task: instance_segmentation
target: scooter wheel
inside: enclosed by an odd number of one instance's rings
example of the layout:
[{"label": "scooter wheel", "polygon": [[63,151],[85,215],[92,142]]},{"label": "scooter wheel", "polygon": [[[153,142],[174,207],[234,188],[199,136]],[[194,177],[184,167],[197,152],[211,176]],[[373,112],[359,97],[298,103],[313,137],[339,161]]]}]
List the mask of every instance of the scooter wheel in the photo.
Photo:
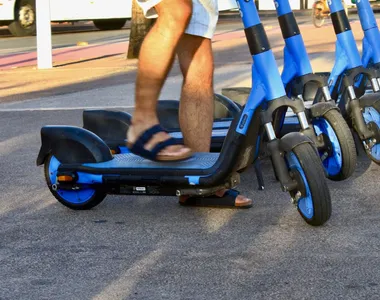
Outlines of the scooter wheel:
[{"label": "scooter wheel", "polygon": [[46,181],[49,189],[55,198],[61,203],[67,207],[76,210],[86,210],[90,209],[94,207],[103,201],[106,196],[106,194],[89,187],[78,190],[69,190],[59,189],[55,183],[56,179],[57,172],[60,162],[54,156],[50,155],[46,158],[44,165],[44,172]]},{"label": "scooter wheel", "polygon": [[357,157],[355,143],[351,131],[343,117],[337,110],[330,110],[320,118],[313,119],[312,123],[317,136],[322,136],[325,142],[326,147],[320,150],[319,152],[327,177],[331,180],[338,181],[347,179],[352,175],[356,167]]},{"label": "scooter wheel", "polygon": [[312,226],[321,226],[331,217],[331,199],[326,179],[324,175],[324,171],[319,157],[311,144],[305,143],[297,146],[285,156],[291,176],[298,182],[298,189],[290,193],[297,208],[297,209],[305,221]]},{"label": "scooter wheel", "polygon": [[[380,103],[378,102],[372,106],[364,107],[363,110],[363,115],[365,123],[369,126],[376,127],[377,125],[377,130],[379,134],[380,132]],[[364,151],[365,150],[368,157],[374,162],[379,165],[380,165],[380,141],[377,141],[375,145],[371,148],[369,149],[364,147]],[[363,144],[364,146],[364,141]]]}]

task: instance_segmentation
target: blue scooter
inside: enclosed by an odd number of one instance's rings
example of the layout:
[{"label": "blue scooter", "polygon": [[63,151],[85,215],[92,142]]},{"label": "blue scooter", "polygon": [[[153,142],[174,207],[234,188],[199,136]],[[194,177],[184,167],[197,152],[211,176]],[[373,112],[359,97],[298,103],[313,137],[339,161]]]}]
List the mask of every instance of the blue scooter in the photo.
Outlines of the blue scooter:
[{"label": "blue scooter", "polygon": [[[357,5],[360,19],[365,36],[363,43],[363,58],[361,58],[348,20],[342,4],[340,0],[332,0],[328,2],[330,8],[332,21],[337,38],[336,47],[336,58],[332,73],[321,73],[317,74],[325,77],[328,83],[330,92],[333,99],[337,104],[343,116],[347,122],[354,130],[360,139],[369,158],[376,163],[380,165],[380,113],[379,74],[380,46],[378,42],[380,38],[376,22],[368,0],[361,0]],[[315,85],[305,89],[306,96],[306,100],[313,99],[314,104],[323,102],[326,98],[324,89]],[[225,95],[238,90],[242,91],[242,88],[233,88],[226,91]],[[288,66],[283,71],[287,72]],[[278,11],[281,5],[277,6]],[[369,82],[371,86],[367,86]],[[285,121],[285,124],[290,123]]]},{"label": "blue scooter", "polygon": [[[286,43],[284,51],[285,55],[285,67],[282,76],[282,83],[286,87],[287,95],[293,99],[305,97],[306,86],[311,83],[322,89],[325,101],[311,106],[306,115],[304,122],[309,124],[309,128],[301,128],[302,133],[308,136],[317,146],[327,177],[332,180],[343,180],[351,176],[356,166],[356,154],[354,141],[350,130],[335,104],[331,98],[326,79],[313,73],[305,46],[293,13],[287,0],[275,1],[281,29]],[[83,115],[84,127],[102,137],[115,152],[123,152],[128,151],[125,146],[125,133],[129,127],[131,116],[126,113],[96,110],[98,111],[85,111]],[[211,151],[220,152],[232,119],[241,111],[241,106],[226,97],[216,94],[216,104],[224,109],[224,116],[215,120],[213,128]],[[179,101],[159,101],[158,112],[161,124],[170,131],[172,136],[178,139],[183,138],[179,128],[178,113]],[[277,135],[281,134],[280,129],[285,127],[287,131],[301,131],[290,124],[289,119],[285,119],[286,107],[275,112],[275,128]],[[264,188],[259,161],[257,159],[255,165],[260,189]],[[253,82],[260,79],[253,73]]]},{"label": "blue scooter", "polygon": [[[364,33],[364,37],[362,43],[362,65],[373,70],[374,70],[377,78],[378,83],[380,86],[380,34],[374,14],[369,1],[367,0],[362,0],[358,2],[353,0],[352,3],[356,4],[361,25],[362,29]],[[361,96],[366,92],[373,92],[372,88],[368,79],[366,76],[360,76],[355,83],[355,90],[358,95]]]},{"label": "blue scooter", "polygon": [[44,165],[47,186],[60,203],[72,209],[88,209],[97,205],[109,194],[172,196],[188,195],[195,197],[202,197],[213,194],[220,189],[235,187],[239,182],[240,173],[256,159],[261,148],[264,134],[268,137],[266,146],[271,157],[283,191],[289,192],[299,212],[307,223],[316,226],[324,224],[331,216],[331,198],[320,159],[310,138],[300,133],[292,132],[279,139],[276,135],[272,122],[273,112],[284,107],[290,107],[300,118],[300,123],[303,129],[309,129],[301,100],[291,100],[286,95],[275,59],[253,0],[238,0],[248,44],[253,60],[252,73],[254,88],[250,94],[247,102],[239,116],[232,121],[220,153],[195,153],[192,158],[179,162],[159,162],[145,159],[130,153],[112,155],[109,147],[95,134],[83,128],[72,126],[44,126],[41,130],[42,145],[37,160],[37,165]]},{"label": "blue scooter", "polygon": [[[358,11],[365,37],[363,42],[364,50],[362,60],[359,52],[347,17],[343,10],[342,2],[338,0],[327,1],[330,8],[332,21],[337,38],[336,47],[336,59],[335,64],[331,73],[327,73],[330,90],[332,97],[337,103],[344,117],[355,131],[360,139],[369,158],[376,163],[380,164],[380,91],[377,68],[371,63],[379,60],[379,46],[376,41],[379,37],[377,25],[371,8],[369,4],[368,0],[361,0],[358,4]],[[367,81],[371,83],[372,91],[369,91],[366,83]],[[320,92],[318,97],[317,93],[316,101],[320,101]],[[362,87],[366,87],[367,91]]]}]

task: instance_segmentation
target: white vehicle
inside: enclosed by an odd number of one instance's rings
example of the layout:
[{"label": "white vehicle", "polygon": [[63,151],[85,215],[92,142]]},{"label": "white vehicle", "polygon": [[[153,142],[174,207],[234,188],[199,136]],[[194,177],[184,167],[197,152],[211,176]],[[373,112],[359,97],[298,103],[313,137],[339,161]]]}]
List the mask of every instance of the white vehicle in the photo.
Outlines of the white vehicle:
[{"label": "white vehicle", "polygon": [[[51,21],[58,22],[92,21],[97,28],[103,30],[112,30],[121,29],[127,20],[131,18],[132,10],[132,0],[50,0]],[[15,36],[23,36],[34,35],[36,31],[36,13],[35,4],[36,0],[0,0],[0,26],[8,25],[10,32]],[[219,10],[224,10],[237,7],[235,0],[219,0]]]}]

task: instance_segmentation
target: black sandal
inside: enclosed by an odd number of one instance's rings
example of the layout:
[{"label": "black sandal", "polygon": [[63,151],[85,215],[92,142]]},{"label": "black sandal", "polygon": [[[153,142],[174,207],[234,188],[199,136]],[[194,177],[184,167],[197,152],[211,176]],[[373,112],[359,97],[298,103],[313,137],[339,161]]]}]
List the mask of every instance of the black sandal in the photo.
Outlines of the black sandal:
[{"label": "black sandal", "polygon": [[184,206],[195,206],[207,207],[230,208],[242,208],[244,209],[252,207],[252,204],[247,205],[243,205],[237,206],[235,202],[236,199],[240,193],[237,190],[231,189],[226,191],[224,195],[220,197],[216,195],[207,196],[203,197],[199,196],[192,196],[187,199],[183,201],[179,201],[180,204]]},{"label": "black sandal", "polygon": [[169,146],[176,145],[182,145],[182,143],[177,139],[171,137],[167,140],[163,141],[159,143],[151,150],[146,150],[144,147],[147,142],[156,134],[160,132],[168,132],[159,125],[154,125],[154,126],[145,131],[136,141],[133,145],[128,142],[127,146],[131,152],[131,153],[153,161],[178,161],[187,159],[191,157],[192,153],[180,156],[173,156],[159,155],[159,152]]}]

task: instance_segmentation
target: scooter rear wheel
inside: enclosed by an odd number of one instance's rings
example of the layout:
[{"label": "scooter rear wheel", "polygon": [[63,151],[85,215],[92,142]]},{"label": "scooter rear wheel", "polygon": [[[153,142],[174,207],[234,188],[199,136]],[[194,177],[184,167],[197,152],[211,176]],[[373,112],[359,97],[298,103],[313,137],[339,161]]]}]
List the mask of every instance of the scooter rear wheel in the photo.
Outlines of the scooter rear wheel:
[{"label": "scooter rear wheel", "polygon": [[311,144],[305,143],[297,146],[290,152],[286,154],[286,159],[291,176],[298,182],[298,190],[290,192],[293,198],[299,212],[305,221],[312,226],[321,226],[331,217],[331,198],[321,162],[315,150]]},{"label": "scooter rear wheel", "polygon": [[60,189],[56,184],[57,171],[60,163],[54,156],[50,155],[46,158],[44,165],[44,172],[46,181],[49,189],[55,198],[62,204],[72,209],[77,210],[87,210],[92,208],[99,204],[103,201],[106,196],[106,194],[89,187],[77,190]]},{"label": "scooter rear wheel", "polygon": [[321,135],[324,137],[326,148],[320,151],[320,155],[322,159],[322,163],[327,175],[330,180],[338,181],[347,179],[352,175],[356,167],[357,157],[355,143],[350,129],[343,117],[337,110],[331,110],[319,118],[313,120],[313,126],[317,135]]}]

